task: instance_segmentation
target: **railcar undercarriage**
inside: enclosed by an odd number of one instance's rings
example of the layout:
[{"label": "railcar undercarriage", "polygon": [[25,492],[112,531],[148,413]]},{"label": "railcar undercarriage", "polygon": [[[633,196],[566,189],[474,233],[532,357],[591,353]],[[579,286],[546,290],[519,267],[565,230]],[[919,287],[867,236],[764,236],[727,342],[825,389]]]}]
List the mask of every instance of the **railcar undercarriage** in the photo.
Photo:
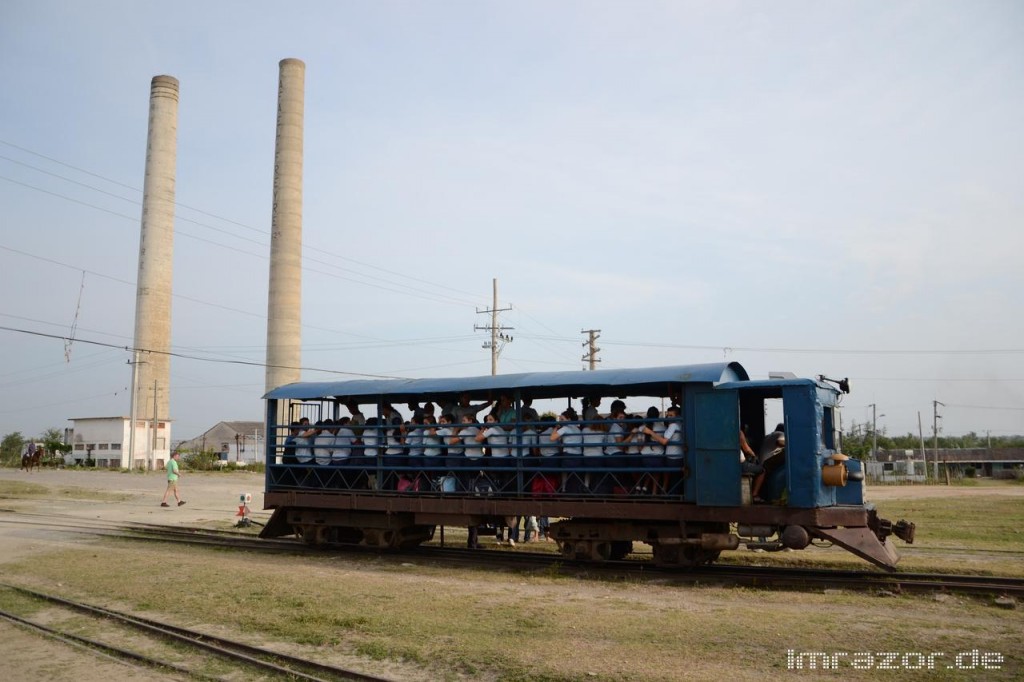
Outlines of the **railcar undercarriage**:
[{"label": "railcar undercarriage", "polygon": [[651,545],[656,563],[663,565],[689,567],[715,562],[722,551],[736,549],[742,544],[769,549],[805,549],[813,539],[827,540],[884,569],[894,570],[899,558],[888,537],[894,535],[911,544],[915,525],[902,521],[895,524],[877,517],[875,510],[857,506],[841,506],[813,509],[795,509],[765,505],[734,507],[706,507],[662,501],[506,499],[495,497],[450,497],[423,494],[409,495],[324,494],[313,491],[267,492],[264,505],[276,510],[260,536],[265,538],[294,536],[311,545],[331,543],[361,544],[384,549],[409,549],[431,539],[436,525],[464,527],[503,523],[510,516],[546,516],[554,520],[549,531],[565,558],[596,561],[621,559],[632,551],[635,541]]}]

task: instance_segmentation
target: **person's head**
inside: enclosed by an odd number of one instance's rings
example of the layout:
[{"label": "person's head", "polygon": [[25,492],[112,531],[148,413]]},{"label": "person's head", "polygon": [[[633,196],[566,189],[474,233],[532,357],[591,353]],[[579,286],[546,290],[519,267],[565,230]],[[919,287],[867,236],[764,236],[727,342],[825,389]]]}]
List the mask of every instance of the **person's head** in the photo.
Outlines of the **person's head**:
[{"label": "person's head", "polygon": [[346,407],[353,416],[359,412],[359,408],[358,404],[354,401],[349,401],[346,403]]},{"label": "person's head", "polygon": [[428,401],[424,405],[422,409],[424,414],[433,416],[435,413],[435,407],[432,402]]},{"label": "person's head", "polygon": [[626,408],[625,403],[621,400],[616,400],[612,402],[610,408],[612,416],[620,416],[625,414]]},{"label": "person's head", "polygon": [[485,423],[492,424],[490,423],[495,423],[498,421],[497,420],[496,416],[492,414],[489,414],[485,416]]},{"label": "person's head", "polygon": [[446,412],[441,415],[439,420],[441,424],[452,424],[453,420],[453,415]]},{"label": "person's head", "polygon": [[438,422],[432,414],[428,414],[424,416],[424,424],[429,425],[434,425]]},{"label": "person's head", "polygon": [[468,392],[463,392],[459,397],[459,404],[464,407],[468,406],[470,403],[470,396]]},{"label": "person's head", "polygon": [[665,414],[666,418],[677,418],[680,414],[680,410],[678,406],[673,405],[667,408]]},{"label": "person's head", "polygon": [[578,420],[578,416],[576,412],[572,407],[569,407],[559,415],[562,420],[573,421]]},{"label": "person's head", "polygon": [[461,423],[468,424],[470,424],[474,422],[474,420],[473,416],[468,414],[465,414],[461,416]]},{"label": "person's head", "polygon": [[659,418],[660,414],[659,409],[655,406],[648,407],[647,416],[648,419],[652,419]]},{"label": "person's head", "polygon": [[293,421],[289,426],[289,430],[292,432],[297,432],[300,428],[301,424],[297,421]]},{"label": "person's head", "polygon": [[170,458],[177,461],[179,459],[180,455],[180,453],[178,452],[173,452]]},{"label": "person's head", "polygon": [[498,400],[499,406],[504,408],[512,406],[512,400],[511,395],[507,394],[500,394]]},{"label": "person's head", "polygon": [[784,433],[785,429],[784,423],[778,423],[774,430],[777,432]]},{"label": "person's head", "polygon": [[306,426],[310,424],[310,421],[308,417],[302,417],[299,421],[300,426]]},{"label": "person's head", "polygon": [[601,397],[597,396],[596,397],[592,397],[590,400],[590,405],[595,408],[601,405]]},{"label": "person's head", "polygon": [[529,407],[532,405],[533,399],[531,398],[523,398],[521,402],[522,406],[525,408]]}]

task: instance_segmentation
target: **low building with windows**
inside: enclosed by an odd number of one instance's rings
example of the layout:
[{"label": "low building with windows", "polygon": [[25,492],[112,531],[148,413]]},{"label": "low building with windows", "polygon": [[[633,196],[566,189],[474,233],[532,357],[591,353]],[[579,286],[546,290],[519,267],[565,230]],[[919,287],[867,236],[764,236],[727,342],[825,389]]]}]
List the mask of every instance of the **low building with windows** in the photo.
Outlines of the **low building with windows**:
[{"label": "low building with windows", "polygon": [[183,452],[205,452],[210,451],[218,453],[222,462],[249,463],[263,460],[263,451],[264,425],[262,421],[220,421],[198,437],[177,444],[176,450]]},{"label": "low building with windows", "polygon": [[926,449],[923,453],[919,450],[878,450],[876,459],[865,462],[866,471],[870,480],[881,482],[924,482],[928,477],[939,479],[945,476],[1013,477],[1015,473],[1024,469],[1024,448],[941,448],[937,449]]},{"label": "low building with windows", "polygon": [[84,465],[91,462],[94,466],[102,468],[140,468],[152,470],[163,468],[170,454],[169,447],[171,440],[171,425],[169,419],[155,422],[136,419],[134,439],[132,439],[131,418],[124,416],[109,417],[87,417],[70,419],[72,426],[67,433],[67,440],[72,446],[71,453],[65,457],[66,463]]}]

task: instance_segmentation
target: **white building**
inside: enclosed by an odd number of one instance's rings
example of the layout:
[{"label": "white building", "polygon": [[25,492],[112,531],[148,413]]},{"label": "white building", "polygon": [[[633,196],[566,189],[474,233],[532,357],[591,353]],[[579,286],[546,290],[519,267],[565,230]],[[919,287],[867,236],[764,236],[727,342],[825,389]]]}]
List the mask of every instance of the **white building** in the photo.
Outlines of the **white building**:
[{"label": "white building", "polygon": [[95,461],[95,466],[103,468],[129,468],[162,469],[169,457],[169,445],[171,441],[171,424],[165,419],[156,423],[155,436],[152,421],[136,420],[134,439],[134,453],[131,452],[131,417],[107,417],[71,418],[72,427],[68,441],[73,447],[68,459],[77,464],[82,464],[89,459]]}]

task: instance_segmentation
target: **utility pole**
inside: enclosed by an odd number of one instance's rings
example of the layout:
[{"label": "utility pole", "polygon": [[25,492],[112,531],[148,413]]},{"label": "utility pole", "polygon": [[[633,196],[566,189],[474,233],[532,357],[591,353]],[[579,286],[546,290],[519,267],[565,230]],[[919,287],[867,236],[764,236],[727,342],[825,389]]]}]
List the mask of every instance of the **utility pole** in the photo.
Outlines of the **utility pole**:
[{"label": "utility pole", "polygon": [[595,364],[601,361],[596,355],[601,349],[596,346],[596,341],[600,336],[600,329],[591,329],[589,330],[581,330],[580,334],[589,334],[589,339],[581,344],[585,347],[589,346],[589,350],[580,359],[589,362],[589,371],[595,370]]},{"label": "utility pole", "polygon": [[513,341],[513,337],[507,335],[502,332],[515,328],[498,325],[497,314],[501,312],[510,311],[512,306],[505,308],[498,308],[497,278],[492,280],[493,295],[492,308],[483,310],[477,309],[477,314],[491,314],[491,325],[479,326],[474,324],[474,331],[484,330],[490,332],[491,338],[489,342],[485,342],[482,347],[491,350],[491,375],[497,375],[497,361],[501,351],[506,344]]},{"label": "utility pole", "polygon": [[938,477],[938,420],[942,418],[942,416],[938,414],[938,406],[946,406],[937,400],[933,400],[933,443],[934,459],[933,463],[936,480]]},{"label": "utility pole", "polygon": [[139,353],[138,349],[134,349],[133,354],[133,358],[130,362],[132,367],[131,384],[130,413],[131,424],[129,434],[129,450],[128,459],[129,469],[133,470],[135,466],[135,446],[137,410],[137,394],[138,390],[137,379],[137,366],[139,363],[138,357]]},{"label": "utility pole", "polygon": [[876,404],[871,404],[872,412],[872,460],[877,462],[877,427]]},{"label": "utility pole", "polygon": [[924,438],[923,437],[923,429],[922,425],[921,412],[918,410],[917,417],[918,415],[919,436],[922,459],[923,459],[925,467],[925,476],[927,479],[927,457]]},{"label": "utility pole", "polygon": [[153,402],[152,429],[152,434],[149,440],[149,447],[147,457],[147,470],[152,470],[154,466],[154,456],[156,448],[157,438],[158,416],[158,380],[154,379],[153,390]]}]

